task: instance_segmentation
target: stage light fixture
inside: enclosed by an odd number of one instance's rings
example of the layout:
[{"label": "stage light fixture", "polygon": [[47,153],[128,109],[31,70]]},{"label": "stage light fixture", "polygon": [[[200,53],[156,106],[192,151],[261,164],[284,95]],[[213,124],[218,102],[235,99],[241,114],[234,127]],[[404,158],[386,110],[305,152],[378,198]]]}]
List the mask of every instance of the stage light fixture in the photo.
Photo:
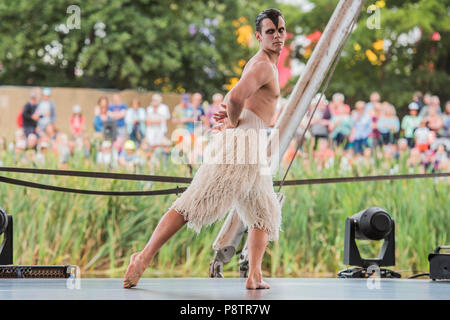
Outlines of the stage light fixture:
[{"label": "stage light fixture", "polygon": [[13,241],[12,216],[7,214],[0,206],[0,235],[5,234],[2,242],[0,245],[0,265],[7,265],[13,263]]},{"label": "stage light fixture", "polygon": [[[400,278],[399,274],[387,269],[379,268],[382,266],[395,266],[395,225],[394,221],[384,209],[377,207],[371,207],[361,211],[346,219],[344,253],[344,264],[351,265],[356,267],[339,271],[338,276],[342,278],[365,278],[373,275],[375,269],[379,271],[379,276],[383,278]],[[373,259],[362,259],[356,244],[355,239],[362,240],[370,240],[374,241],[381,240],[385,240],[377,258]]]}]

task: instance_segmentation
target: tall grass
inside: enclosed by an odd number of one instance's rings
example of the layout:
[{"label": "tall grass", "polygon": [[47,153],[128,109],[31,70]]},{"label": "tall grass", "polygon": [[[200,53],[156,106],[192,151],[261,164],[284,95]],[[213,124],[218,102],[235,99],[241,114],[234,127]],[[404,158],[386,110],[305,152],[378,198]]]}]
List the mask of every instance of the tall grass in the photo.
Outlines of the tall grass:
[{"label": "tall grass", "polygon": [[[282,191],[286,196],[279,242],[269,244],[263,263],[265,273],[280,277],[293,277],[321,273],[334,273],[343,268],[344,227],[346,217],[371,206],[379,206],[390,212],[396,223],[396,270],[428,270],[427,254],[440,244],[449,244],[450,217],[449,180],[417,179],[404,180],[283,187]],[[177,196],[173,195],[146,197],[118,197],[81,195],[30,189],[0,183],[0,206],[14,216],[14,264],[77,264],[85,275],[122,276],[132,253],[143,248],[160,219]],[[198,234],[185,228],[175,235],[160,251],[144,276],[176,276],[207,277],[209,263],[213,256],[212,244],[222,225],[218,222]],[[174,187],[170,184],[114,180],[1,173],[6,176],[53,185],[84,189],[127,191],[132,190],[153,190]],[[312,178],[380,174],[385,174],[382,158],[373,166],[363,167],[347,172],[339,170],[339,154],[333,166],[319,172],[313,162],[307,169],[305,159],[298,157],[291,169],[287,179]],[[153,174],[163,175],[188,176],[186,166],[174,165],[170,162],[155,169]],[[70,170],[102,170],[92,162],[75,158],[69,165]],[[363,257],[376,256],[379,245],[360,243]],[[238,276],[236,256],[224,269],[227,276]],[[399,165],[399,173],[409,173],[403,158]],[[2,161],[5,166],[14,165],[10,156],[5,154]],[[57,168],[57,162],[49,160],[45,168]],[[274,179],[279,179],[285,171],[281,171]],[[141,173],[149,173],[148,168],[142,168]]]}]

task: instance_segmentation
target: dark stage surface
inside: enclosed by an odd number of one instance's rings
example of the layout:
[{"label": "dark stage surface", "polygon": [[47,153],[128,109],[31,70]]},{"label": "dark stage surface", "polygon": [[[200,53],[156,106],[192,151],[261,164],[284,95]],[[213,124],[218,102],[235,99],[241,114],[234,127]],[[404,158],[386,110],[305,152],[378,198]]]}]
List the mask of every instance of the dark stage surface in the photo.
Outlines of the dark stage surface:
[{"label": "dark stage surface", "polygon": [[0,300],[40,299],[62,299],[75,300],[79,299],[88,300],[92,299],[113,300],[183,300],[187,299],[202,300],[216,299],[223,300],[266,300],[284,300],[323,299],[339,300],[344,299],[401,299],[450,300],[450,282],[434,282],[430,280],[374,279],[369,281],[364,279],[312,278],[265,278],[272,288],[268,290],[245,290],[245,279],[239,278],[212,279],[208,278],[147,278],[141,279],[137,287],[130,289],[122,289],[122,279],[98,278],[84,278],[79,281],[79,289],[76,288],[76,283],[62,279],[0,279]]}]

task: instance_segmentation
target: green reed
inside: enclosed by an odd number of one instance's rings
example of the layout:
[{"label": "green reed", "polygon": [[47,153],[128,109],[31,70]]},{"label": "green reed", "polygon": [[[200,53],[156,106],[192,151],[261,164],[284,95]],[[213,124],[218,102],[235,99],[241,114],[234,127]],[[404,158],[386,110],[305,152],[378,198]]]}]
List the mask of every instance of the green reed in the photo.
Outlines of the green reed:
[{"label": "green reed", "polygon": [[[392,216],[396,224],[396,270],[428,270],[427,256],[438,244],[449,244],[450,217],[449,180],[415,179],[388,181],[330,184],[302,186],[284,186],[282,192],[287,196],[282,213],[282,230],[279,241],[269,244],[263,262],[264,272],[268,275],[280,277],[291,277],[325,273],[332,274],[346,267],[343,263],[344,229],[346,218],[373,205],[385,208]],[[81,269],[83,274],[119,277],[123,275],[131,254],[144,247],[159,220],[178,196],[170,195],[147,197],[117,197],[70,194],[20,187],[1,183],[0,188],[0,206],[14,216],[14,264],[77,264]],[[213,256],[212,244],[223,223],[218,222],[208,228],[203,228],[199,235],[189,229],[184,228],[171,239],[160,251],[145,275],[156,277],[207,277],[209,264]],[[1,173],[5,176],[47,184],[82,189],[126,191],[135,190],[155,190],[175,187],[171,184],[68,177],[63,177]],[[338,151],[334,164],[330,168],[319,171],[314,162],[307,168],[305,159],[299,156],[289,172],[288,179],[316,178],[361,175],[389,174],[384,166],[387,160],[379,158],[374,166],[359,166],[347,172],[339,169],[340,155]],[[160,175],[189,176],[187,165],[177,165],[169,163],[152,168],[140,168],[138,172]],[[100,171],[112,171],[96,165],[92,160],[74,157],[66,169]],[[363,257],[376,256],[380,244],[359,242]],[[238,264],[236,256],[225,267],[225,275],[238,277]],[[11,155],[3,154],[3,166],[26,166],[13,163]],[[43,168],[59,168],[56,160],[49,158]],[[399,163],[399,173],[409,173],[404,158]],[[282,178],[286,165],[282,167],[274,179]],[[126,172],[117,168],[114,172]]]}]

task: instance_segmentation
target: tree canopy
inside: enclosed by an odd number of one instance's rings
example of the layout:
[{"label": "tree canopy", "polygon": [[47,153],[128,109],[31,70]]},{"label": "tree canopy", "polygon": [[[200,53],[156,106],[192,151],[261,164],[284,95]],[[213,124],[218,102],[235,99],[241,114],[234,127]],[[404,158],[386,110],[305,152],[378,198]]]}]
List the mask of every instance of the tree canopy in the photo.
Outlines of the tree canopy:
[{"label": "tree canopy", "polygon": [[[272,7],[280,8],[285,17],[288,32],[292,33],[291,58],[305,64],[337,4],[338,0],[309,0],[307,10],[292,1],[263,0],[257,3],[250,0],[187,1],[137,0],[84,0],[76,1],[0,0],[0,84],[111,88],[124,89],[129,88],[160,91],[183,92],[199,91],[208,95],[231,88],[236,82],[246,61],[258,50],[258,44],[254,37],[254,19],[261,10]],[[449,66],[450,1],[431,0],[389,1],[367,1],[356,28],[350,37],[326,94],[341,91],[352,101],[366,99],[372,90],[380,91],[383,100],[388,100],[398,107],[405,107],[416,90],[437,94],[443,99],[449,99]],[[79,28],[70,28],[70,23],[76,22],[73,11],[67,10],[72,5],[79,6]],[[293,78],[283,90],[287,95],[298,77]],[[379,28],[369,28],[375,17],[379,13]]]}]

